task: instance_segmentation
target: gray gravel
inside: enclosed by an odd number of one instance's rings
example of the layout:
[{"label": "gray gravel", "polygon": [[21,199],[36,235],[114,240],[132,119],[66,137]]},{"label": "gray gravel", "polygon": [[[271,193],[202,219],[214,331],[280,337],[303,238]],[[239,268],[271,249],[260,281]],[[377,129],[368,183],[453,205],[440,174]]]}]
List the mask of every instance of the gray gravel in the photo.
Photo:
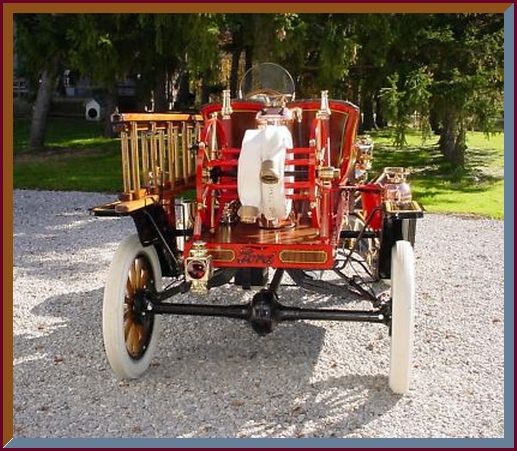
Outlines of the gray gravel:
[{"label": "gray gravel", "polygon": [[[416,339],[412,389],[404,398],[391,393],[388,387],[389,339],[386,328],[382,325],[323,322],[284,324],[265,338],[258,337],[247,324],[227,319],[208,319],[166,316],[161,340],[150,370],[137,381],[118,381],[111,372],[103,350],[101,318],[103,288],[112,255],[123,238],[135,230],[131,219],[97,218],[88,214],[87,207],[114,200],[115,195],[24,191],[14,191],[14,438],[104,437],[176,438],[181,437],[257,437],[456,438],[504,438],[504,223],[499,221],[429,214],[419,222],[416,247],[417,297]],[[324,306],[336,305],[337,299],[308,294],[294,287],[285,288],[283,299]],[[211,299],[237,297],[248,298],[253,294],[228,287],[211,294]]]}]

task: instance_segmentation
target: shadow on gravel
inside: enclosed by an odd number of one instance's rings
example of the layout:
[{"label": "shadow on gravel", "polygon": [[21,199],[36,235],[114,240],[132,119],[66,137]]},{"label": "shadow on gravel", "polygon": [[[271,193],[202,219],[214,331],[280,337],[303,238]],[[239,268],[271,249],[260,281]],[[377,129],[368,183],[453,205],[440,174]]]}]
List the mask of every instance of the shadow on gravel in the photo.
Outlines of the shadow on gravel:
[{"label": "shadow on gravel", "polygon": [[[96,218],[81,209],[76,211],[56,214],[52,217],[53,225],[29,226],[21,224],[19,219],[13,233],[14,261],[14,267],[33,277],[44,278],[51,280],[80,278],[86,280],[90,274],[98,271],[100,265],[110,263],[103,260],[111,255],[99,255],[99,249],[116,248],[125,237],[134,233],[132,222],[126,218]],[[92,255],[96,254],[100,256],[92,261]]]},{"label": "shadow on gravel", "polygon": [[258,337],[246,323],[217,318],[166,317],[159,347],[150,369],[138,380],[118,381],[111,372],[103,350],[101,326],[102,288],[91,291],[67,294],[49,298],[31,311],[35,318],[34,334],[14,336],[14,437],[338,437],[346,436],[390,410],[401,398],[389,392],[386,375],[358,374],[346,362],[320,361],[326,329],[304,322],[283,325],[266,337]]}]

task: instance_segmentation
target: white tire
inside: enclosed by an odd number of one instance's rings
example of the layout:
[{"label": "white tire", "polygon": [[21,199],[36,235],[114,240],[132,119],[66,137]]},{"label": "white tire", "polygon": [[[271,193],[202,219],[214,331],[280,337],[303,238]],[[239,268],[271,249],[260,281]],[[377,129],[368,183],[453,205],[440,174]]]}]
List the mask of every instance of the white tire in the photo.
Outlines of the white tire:
[{"label": "white tire", "polygon": [[126,238],[120,245],[115,254],[109,269],[108,277],[104,292],[103,311],[103,331],[104,345],[108,360],[115,374],[121,378],[136,378],[148,369],[156,347],[160,330],[161,319],[160,315],[143,315],[133,308],[133,304],[137,290],[146,288],[153,284],[159,292],[162,288],[162,279],[160,262],[153,246],[143,247],[137,235],[133,235]]},{"label": "white tire", "polygon": [[394,393],[403,394],[409,390],[411,372],[414,329],[415,303],[415,266],[413,249],[409,241],[397,241],[392,249],[391,284],[392,308],[391,335],[391,351],[389,381],[389,386]]}]

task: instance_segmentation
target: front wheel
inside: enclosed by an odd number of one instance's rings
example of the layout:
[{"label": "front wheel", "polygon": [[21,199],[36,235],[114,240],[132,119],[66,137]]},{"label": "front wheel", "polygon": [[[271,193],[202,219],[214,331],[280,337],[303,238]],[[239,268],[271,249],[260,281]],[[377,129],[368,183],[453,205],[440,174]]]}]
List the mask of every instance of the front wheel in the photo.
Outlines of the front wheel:
[{"label": "front wheel", "polygon": [[137,235],[132,235],[125,239],[119,247],[110,266],[108,277],[104,293],[103,310],[103,334],[105,350],[110,364],[116,375],[122,378],[138,378],[148,367],[157,344],[160,327],[160,317],[145,312],[142,308],[144,296],[147,290],[155,290],[160,291],[162,287],[162,277],[158,256],[153,246],[143,247]]},{"label": "front wheel", "polygon": [[397,241],[392,249],[391,286],[392,307],[391,330],[391,353],[390,364],[389,385],[394,393],[403,394],[409,390],[412,359],[414,328],[415,302],[415,286],[414,255],[412,245],[407,241]]}]

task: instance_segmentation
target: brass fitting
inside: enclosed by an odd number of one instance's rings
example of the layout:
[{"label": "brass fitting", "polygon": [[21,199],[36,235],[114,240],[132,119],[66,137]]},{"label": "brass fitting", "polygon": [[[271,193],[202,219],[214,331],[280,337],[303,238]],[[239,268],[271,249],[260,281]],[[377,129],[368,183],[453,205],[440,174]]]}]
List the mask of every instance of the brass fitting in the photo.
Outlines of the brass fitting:
[{"label": "brass fitting", "polygon": [[223,90],[223,99],[222,107],[221,111],[222,119],[230,119],[230,117],[232,113],[231,101],[230,96],[230,90]]},{"label": "brass fitting", "polygon": [[185,260],[185,278],[187,282],[191,282],[191,291],[196,294],[203,295],[208,294],[208,282],[211,277],[213,271],[212,262],[212,256],[208,252],[205,241],[195,241],[188,256]]},{"label": "brass fitting", "polygon": [[336,168],[332,167],[321,167],[319,168],[318,169],[318,178],[323,181],[331,181],[336,179],[339,178],[340,174],[340,170]]}]

